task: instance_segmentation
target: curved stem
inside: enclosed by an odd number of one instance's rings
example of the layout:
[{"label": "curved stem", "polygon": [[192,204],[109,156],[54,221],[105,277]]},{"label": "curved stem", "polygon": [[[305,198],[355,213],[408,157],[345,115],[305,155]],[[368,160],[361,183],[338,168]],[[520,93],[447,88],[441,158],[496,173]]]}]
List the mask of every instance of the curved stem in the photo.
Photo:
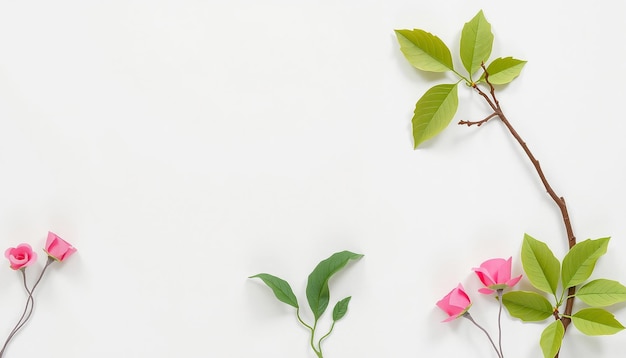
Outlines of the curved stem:
[{"label": "curved stem", "polygon": [[[315,319],[313,327],[304,322],[300,316],[299,312],[299,308],[296,308],[296,314],[298,321],[310,331],[310,345],[313,350],[317,356],[319,358],[323,358],[321,351],[321,345],[319,349],[319,351],[315,346],[315,342],[314,342],[316,326],[317,326],[317,319]],[[321,340],[320,338],[320,342],[321,344]],[[0,358],[2,358],[1,356],[0,354]],[[324,338],[323,336],[322,339]]]},{"label": "curved stem", "polygon": [[313,331],[313,328],[302,320],[299,314],[299,308],[297,308],[296,311],[297,318],[299,322],[311,331]]},{"label": "curved stem", "polygon": [[30,318],[34,308],[34,299],[32,296],[33,292],[40,282],[43,276],[47,269],[52,263],[56,261],[55,259],[49,256],[46,263],[40,274],[40,275],[30,291],[29,297],[31,301],[31,305],[30,310],[24,321],[22,323],[17,329],[21,329],[24,325]]},{"label": "curved stem", "polygon": [[569,248],[573,247],[576,243],[576,239],[574,235],[564,197],[559,197],[548,182],[538,160],[533,155],[529,148],[516,131],[498,106],[498,116],[513,136],[518,142],[525,152],[535,168],[547,192],[560,209],[567,235]]},{"label": "curved stem", "polygon": [[34,299],[33,295],[34,291],[40,282],[43,276],[47,269],[55,260],[55,259],[49,256],[48,257],[47,261],[40,274],[38,278],[31,289],[29,289],[26,280],[25,268],[20,270],[22,274],[24,288],[28,294],[28,297],[25,305],[24,310],[20,318],[17,323],[8,336],[0,352],[0,358],[2,358],[7,347],[9,343],[12,339],[18,332],[28,321],[31,317],[33,312],[34,306]]},{"label": "curved stem", "polygon": [[466,312],[461,316],[469,320],[477,327],[486,334],[492,346],[496,352],[496,353],[499,358],[503,358],[501,354],[498,350],[494,342],[488,332],[481,326],[475,322],[473,318],[469,313],[470,312]]},{"label": "curved stem", "polygon": [[26,290],[29,295],[26,302],[23,312],[17,323],[8,336],[0,352],[0,357],[2,357],[7,346],[14,334],[18,331],[23,320],[32,304],[33,299],[32,296],[32,291],[28,288],[26,280],[25,268],[23,268],[19,270],[21,271],[23,284]]},{"label": "curved stem", "polygon": [[322,347],[321,345],[323,340],[329,336],[332,332],[334,328],[335,324],[336,321],[333,321],[329,330],[326,334],[319,339],[318,344],[320,355],[322,352]]}]

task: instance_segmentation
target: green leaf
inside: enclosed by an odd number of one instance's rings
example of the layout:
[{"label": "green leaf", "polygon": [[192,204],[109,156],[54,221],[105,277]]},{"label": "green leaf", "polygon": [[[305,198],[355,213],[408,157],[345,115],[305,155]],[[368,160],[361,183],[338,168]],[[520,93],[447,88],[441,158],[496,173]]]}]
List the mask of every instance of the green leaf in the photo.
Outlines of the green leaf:
[{"label": "green leaf", "polygon": [[416,104],[412,120],[414,143],[414,148],[416,148],[423,142],[437,135],[447,127],[454,116],[458,107],[458,101],[457,84],[442,84],[434,86],[430,89],[420,98]]},{"label": "green leaf", "polygon": [[592,273],[599,257],[605,254],[607,250],[608,244],[610,238],[603,238],[594,240],[589,239],[578,243],[571,248],[563,259],[562,276],[563,287],[567,288],[578,285],[588,279]]},{"label": "green leaf", "polygon": [[288,282],[282,279],[272,275],[263,273],[248,277],[251,278],[260,278],[267,286],[271,288],[277,298],[281,301],[287,304],[296,308],[300,308],[299,307],[296,296],[294,294]]},{"label": "green leaf", "polygon": [[[489,82],[496,85],[509,83],[520,74],[527,61],[511,58],[513,57],[507,57],[505,58],[498,58],[491,62],[487,68]],[[485,74],[483,73],[478,82],[485,81]]]},{"label": "green leaf", "polygon": [[445,72],[453,69],[453,64],[450,51],[443,41],[436,36],[423,30],[416,29],[412,30],[395,30],[396,35],[402,52],[411,65],[420,70],[432,72]]},{"label": "green leaf", "polygon": [[560,349],[565,331],[561,320],[556,320],[547,326],[541,334],[540,343],[544,358],[552,358],[556,356]]},{"label": "green leaf", "polygon": [[475,17],[464,25],[462,32],[460,44],[460,55],[463,65],[470,75],[470,78],[480,68],[482,63],[486,62],[491,54],[494,36],[491,30],[491,25],[486,19],[481,9]]},{"label": "green leaf", "polygon": [[590,282],[581,287],[576,294],[576,297],[585,303],[591,306],[602,307],[607,306],[626,301],[626,287],[620,283],[616,281],[605,279],[598,279]]},{"label": "green leaf", "polygon": [[572,315],[572,322],[577,329],[583,333],[590,336],[603,335],[612,335],[624,329],[624,327],[620,322],[616,320],[613,314],[601,308],[585,308]]},{"label": "green leaf", "polygon": [[328,258],[320,262],[311,273],[308,277],[308,281],[306,291],[308,302],[316,320],[324,313],[328,305],[330,296],[328,282],[331,277],[348,263],[349,260],[353,260],[360,259],[364,255],[354,253],[347,251],[342,251],[334,254]]},{"label": "green leaf", "polygon": [[536,292],[522,291],[512,291],[504,294],[502,298],[502,302],[512,316],[527,322],[544,320],[553,314],[553,308],[550,302],[544,297]]},{"label": "green leaf", "polygon": [[524,270],[529,280],[534,287],[547,293],[551,293],[555,296],[558,283],[560,270],[560,263],[546,244],[533,238],[529,235],[525,233],[521,253],[521,259]]},{"label": "green leaf", "polygon": [[351,299],[351,295],[336,303],[336,304],[333,310],[333,321],[337,321],[341,319],[346,313],[348,308],[348,305]]}]

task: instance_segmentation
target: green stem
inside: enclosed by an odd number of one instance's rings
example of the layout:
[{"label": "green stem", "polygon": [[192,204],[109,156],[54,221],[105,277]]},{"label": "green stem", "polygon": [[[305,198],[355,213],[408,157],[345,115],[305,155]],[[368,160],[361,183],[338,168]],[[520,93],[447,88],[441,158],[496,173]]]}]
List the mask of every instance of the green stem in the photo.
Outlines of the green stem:
[{"label": "green stem", "polygon": [[323,358],[321,350],[321,348],[318,350],[315,346],[314,337],[315,339],[315,332],[317,324],[317,319],[315,319],[313,327],[304,322],[301,317],[299,313],[299,308],[300,307],[296,308],[296,314],[298,321],[310,331],[310,345],[313,350],[317,356],[319,358]]},{"label": "green stem", "polygon": [[313,328],[304,322],[301,318],[299,312],[299,308],[297,308],[296,312],[297,318],[302,325],[303,325],[311,331],[313,331]]},{"label": "green stem", "polygon": [[310,344],[311,346],[318,358],[323,358],[322,352],[321,351],[321,347],[318,351],[318,349],[316,349],[314,340],[315,336],[315,332],[317,325],[318,321],[317,317],[314,322],[314,323],[313,327],[311,331]]},{"label": "green stem", "polygon": [[[557,307],[560,307],[563,303],[564,299],[566,300],[570,299],[570,296],[568,296],[566,291],[564,288],[563,291],[562,290],[561,295],[556,302],[557,302]],[[571,296],[571,299],[574,299],[575,296]],[[556,299],[556,294],[555,297]]]},{"label": "green stem", "polygon": [[462,75],[458,72],[456,70],[452,69],[452,72],[458,76],[460,80],[466,81],[465,82],[469,85],[470,85],[474,82]]},{"label": "green stem", "polygon": [[329,331],[323,336],[319,339],[318,344],[320,355],[322,352],[322,348],[321,344],[323,340],[329,336],[332,332],[334,328],[335,322],[337,321],[333,321]]}]

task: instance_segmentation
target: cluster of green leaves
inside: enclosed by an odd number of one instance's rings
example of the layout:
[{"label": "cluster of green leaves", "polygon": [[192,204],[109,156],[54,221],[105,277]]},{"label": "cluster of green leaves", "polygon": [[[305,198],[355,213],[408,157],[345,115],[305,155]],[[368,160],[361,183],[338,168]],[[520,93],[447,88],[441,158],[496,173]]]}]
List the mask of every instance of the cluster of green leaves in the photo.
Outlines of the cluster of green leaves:
[{"label": "cluster of green leaves", "polygon": [[596,279],[586,283],[593,271],[597,261],[607,250],[609,238],[590,239],[577,243],[565,256],[561,263],[546,244],[525,234],[521,255],[523,268],[530,283],[537,289],[552,296],[554,300],[554,305],[542,294],[530,291],[513,291],[504,294],[502,300],[510,315],[528,322],[543,321],[551,317],[557,318],[543,330],[540,340],[540,344],[544,357],[549,358],[554,357],[560,349],[565,330],[561,320],[563,315],[559,313],[559,309],[567,299],[568,288],[582,285],[574,296],[589,306],[579,310],[568,317],[579,331],[587,335],[611,335],[623,330],[624,326],[609,312],[604,307],[626,301],[626,287],[617,281],[602,279]]},{"label": "cluster of green leaves", "polygon": [[494,85],[505,84],[510,82],[519,75],[526,62],[512,57],[503,57],[497,58],[487,65],[492,49],[494,37],[489,23],[481,10],[476,16],[464,25],[460,41],[460,58],[467,75],[462,74],[455,70],[450,50],[441,39],[430,33],[420,29],[406,30],[395,30],[401,51],[412,66],[420,70],[430,72],[450,72],[457,76],[457,82],[450,84],[443,84],[435,85],[423,94],[416,104],[412,121],[414,144],[415,149],[425,141],[434,137],[447,127],[456,113],[458,106],[458,84],[462,81],[472,88],[485,80],[485,73],[476,79],[477,72],[485,65],[487,70],[489,83]]},{"label": "cluster of green leaves", "polygon": [[309,306],[313,314],[314,322],[312,325],[305,323],[300,316],[300,307],[297,298],[288,282],[278,277],[265,273],[250,276],[250,278],[260,278],[273,292],[277,299],[295,308],[298,321],[310,331],[310,345],[317,357],[322,358],[323,356],[321,342],[331,334],[335,324],[339,320],[344,317],[347,311],[351,296],[345,298],[338,301],[335,305],[332,314],[332,324],[328,332],[315,342],[317,326],[320,318],[326,310],[330,301],[329,281],[331,277],[345,266],[351,260],[357,260],[364,256],[348,251],[342,251],[333,254],[328,258],[320,262],[309,275],[306,290],[306,295]]}]

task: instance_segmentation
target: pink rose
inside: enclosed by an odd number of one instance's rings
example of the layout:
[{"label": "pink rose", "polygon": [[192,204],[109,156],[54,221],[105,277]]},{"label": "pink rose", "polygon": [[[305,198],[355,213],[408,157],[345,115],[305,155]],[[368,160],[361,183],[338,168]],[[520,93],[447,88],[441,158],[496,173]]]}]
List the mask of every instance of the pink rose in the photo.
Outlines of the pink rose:
[{"label": "pink rose", "polygon": [[485,261],[481,264],[479,268],[473,268],[473,270],[481,281],[486,287],[479,289],[479,292],[486,294],[490,294],[497,290],[502,290],[508,287],[512,287],[518,283],[522,277],[522,275],[515,278],[511,278],[511,271],[512,259],[510,258],[507,260],[500,258],[496,258]]},{"label": "pink rose", "polygon": [[444,298],[437,302],[437,306],[447,313],[449,317],[442,322],[448,322],[453,320],[461,316],[466,313],[469,309],[471,305],[471,301],[468,295],[464,290],[463,286],[459,283],[457,287],[448,293]]},{"label": "pink rose", "polygon": [[29,244],[23,243],[14,248],[8,248],[5,252],[5,257],[9,260],[11,268],[15,270],[22,269],[26,267],[35,262],[37,258],[37,254],[34,252]]},{"label": "pink rose", "polygon": [[52,232],[48,232],[48,236],[46,242],[45,248],[44,250],[49,256],[58,261],[63,261],[77,251],[73,246]]}]

